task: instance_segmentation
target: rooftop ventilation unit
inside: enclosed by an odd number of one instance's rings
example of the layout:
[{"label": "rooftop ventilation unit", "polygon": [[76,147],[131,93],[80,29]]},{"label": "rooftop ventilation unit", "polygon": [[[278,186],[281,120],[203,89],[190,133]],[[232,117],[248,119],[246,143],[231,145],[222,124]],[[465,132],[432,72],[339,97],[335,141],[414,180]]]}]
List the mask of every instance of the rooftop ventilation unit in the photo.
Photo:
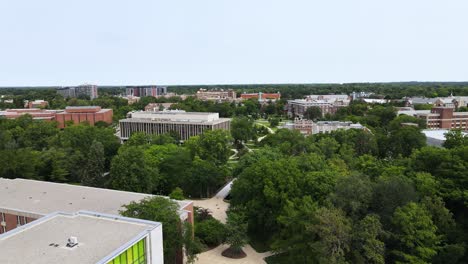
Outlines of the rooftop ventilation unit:
[{"label": "rooftop ventilation unit", "polygon": [[78,241],[77,237],[71,236],[72,237],[68,238],[68,243],[66,245],[67,247],[72,248],[76,246],[77,244],[78,246]]}]

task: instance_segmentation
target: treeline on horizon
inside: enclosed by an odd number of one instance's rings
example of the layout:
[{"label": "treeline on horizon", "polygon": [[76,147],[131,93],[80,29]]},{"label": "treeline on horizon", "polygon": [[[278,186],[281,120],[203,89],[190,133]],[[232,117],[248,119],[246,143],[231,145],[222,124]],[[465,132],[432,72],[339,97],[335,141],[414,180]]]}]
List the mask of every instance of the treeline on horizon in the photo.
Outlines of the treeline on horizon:
[{"label": "treeline on horizon", "polygon": [[[231,89],[235,90],[239,93],[247,92],[281,92],[283,99],[289,99],[300,98],[309,94],[318,94],[343,93],[350,94],[353,92],[372,92],[388,99],[399,99],[406,96],[445,97],[451,94],[459,96],[468,96],[468,82],[390,82],[388,83],[345,83],[341,84],[337,83],[309,84],[250,84],[220,85],[168,85],[168,90],[177,94],[193,94],[201,88],[210,90]],[[60,86],[48,86],[44,87],[0,87],[0,94],[20,95],[31,94],[38,96],[49,97],[55,94],[55,89]],[[99,86],[99,92],[100,96],[121,94],[125,92],[125,86]]]}]

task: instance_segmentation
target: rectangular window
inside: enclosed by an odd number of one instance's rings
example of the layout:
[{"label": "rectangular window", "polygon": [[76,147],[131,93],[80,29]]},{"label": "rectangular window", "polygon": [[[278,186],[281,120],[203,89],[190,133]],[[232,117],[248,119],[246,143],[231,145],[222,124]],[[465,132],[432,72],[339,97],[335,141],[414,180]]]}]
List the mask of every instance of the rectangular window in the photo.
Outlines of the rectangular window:
[{"label": "rectangular window", "polygon": [[146,248],[145,243],[146,239],[144,238],[132,246],[109,262],[107,263],[110,264],[146,264]]}]

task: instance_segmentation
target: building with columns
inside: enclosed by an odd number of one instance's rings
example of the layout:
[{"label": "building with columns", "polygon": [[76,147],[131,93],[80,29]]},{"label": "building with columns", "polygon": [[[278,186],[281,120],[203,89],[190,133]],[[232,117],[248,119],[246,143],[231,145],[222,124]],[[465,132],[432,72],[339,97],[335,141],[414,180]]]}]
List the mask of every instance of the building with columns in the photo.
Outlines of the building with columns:
[{"label": "building with columns", "polygon": [[220,129],[225,130],[230,130],[230,124],[231,120],[228,118],[219,118],[219,113],[191,112],[187,112],[180,110],[163,110],[165,111],[147,112],[149,111],[133,112],[129,113],[129,118],[125,119],[119,121],[121,137],[122,140],[128,140],[133,133],[138,132],[143,132],[147,134],[155,134],[176,133],[179,135],[179,139],[184,141],[189,139],[190,137],[202,134],[204,131]]}]

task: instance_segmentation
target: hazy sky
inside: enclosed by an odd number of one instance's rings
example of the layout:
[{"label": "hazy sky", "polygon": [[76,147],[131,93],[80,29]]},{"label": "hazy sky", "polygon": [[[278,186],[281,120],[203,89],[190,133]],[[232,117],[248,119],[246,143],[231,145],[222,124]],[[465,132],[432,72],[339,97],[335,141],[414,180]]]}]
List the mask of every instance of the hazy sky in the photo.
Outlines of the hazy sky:
[{"label": "hazy sky", "polygon": [[0,0],[0,86],[21,85],[76,85],[84,83],[107,84],[205,84],[228,83],[291,83],[401,81],[468,81],[468,1],[464,0],[269,0],[56,0]]}]

